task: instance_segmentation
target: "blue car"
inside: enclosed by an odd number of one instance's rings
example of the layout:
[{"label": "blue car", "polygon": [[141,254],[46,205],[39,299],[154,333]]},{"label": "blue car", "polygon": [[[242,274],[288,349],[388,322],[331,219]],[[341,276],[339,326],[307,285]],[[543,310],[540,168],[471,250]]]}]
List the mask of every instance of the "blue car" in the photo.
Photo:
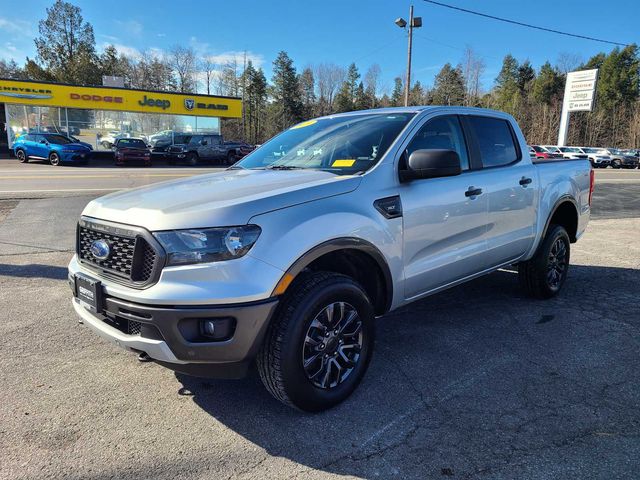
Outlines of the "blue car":
[{"label": "blue car", "polygon": [[22,164],[34,159],[47,160],[52,166],[57,166],[63,163],[72,163],[87,164],[91,153],[91,148],[85,144],[75,142],[69,138],[63,135],[51,133],[28,133],[18,138],[14,141],[13,148],[15,155]]}]

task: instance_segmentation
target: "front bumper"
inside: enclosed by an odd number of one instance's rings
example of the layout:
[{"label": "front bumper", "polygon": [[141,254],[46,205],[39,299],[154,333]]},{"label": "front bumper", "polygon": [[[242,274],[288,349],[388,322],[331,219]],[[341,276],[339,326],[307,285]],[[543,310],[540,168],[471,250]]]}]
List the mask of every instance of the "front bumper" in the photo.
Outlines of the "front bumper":
[{"label": "front bumper", "polygon": [[[93,313],[82,306],[76,298],[72,300],[75,311],[94,332],[121,347],[136,352],[143,352],[159,363],[176,371],[198,376],[225,378],[237,378],[243,376],[260,347],[270,320],[279,302],[274,298],[263,301],[243,304],[218,306],[187,306],[159,307],[139,304],[104,295],[101,313]],[[197,325],[201,319],[234,319],[236,328],[230,338],[218,341],[204,341],[198,336]]]},{"label": "front bumper", "polygon": [[89,152],[75,152],[73,153],[64,153],[60,154],[60,158],[62,162],[85,162],[89,160],[91,153]]}]

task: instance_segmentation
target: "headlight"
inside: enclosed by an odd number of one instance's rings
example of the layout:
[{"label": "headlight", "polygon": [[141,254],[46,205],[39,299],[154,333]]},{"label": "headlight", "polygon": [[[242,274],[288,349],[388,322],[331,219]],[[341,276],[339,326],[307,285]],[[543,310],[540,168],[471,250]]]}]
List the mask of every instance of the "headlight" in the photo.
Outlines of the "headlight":
[{"label": "headlight", "polygon": [[240,258],[247,253],[259,237],[261,230],[257,225],[248,225],[244,226],[202,229],[182,230],[158,232],[153,233],[167,253],[167,266],[212,262]]}]

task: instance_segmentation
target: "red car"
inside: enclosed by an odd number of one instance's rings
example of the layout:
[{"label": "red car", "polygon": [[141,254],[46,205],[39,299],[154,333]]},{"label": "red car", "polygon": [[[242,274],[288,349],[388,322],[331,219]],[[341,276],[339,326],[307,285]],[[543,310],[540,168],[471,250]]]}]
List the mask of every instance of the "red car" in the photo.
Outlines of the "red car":
[{"label": "red car", "polygon": [[116,166],[123,166],[129,162],[143,162],[145,166],[151,166],[151,149],[143,139],[137,138],[123,138],[118,139],[114,147],[114,153]]},{"label": "red car", "polygon": [[562,159],[563,155],[560,153],[553,153],[549,151],[543,147],[536,145],[531,146],[535,153],[535,157],[539,159]]}]

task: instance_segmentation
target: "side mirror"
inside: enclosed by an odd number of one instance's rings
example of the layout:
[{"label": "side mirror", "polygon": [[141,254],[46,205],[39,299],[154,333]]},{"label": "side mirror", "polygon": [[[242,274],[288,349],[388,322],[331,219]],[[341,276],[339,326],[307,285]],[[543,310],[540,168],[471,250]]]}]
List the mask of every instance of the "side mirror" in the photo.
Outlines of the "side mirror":
[{"label": "side mirror", "polygon": [[206,140],[202,140],[200,143],[200,145],[204,146],[207,145],[207,141]]},{"label": "side mirror", "polygon": [[400,180],[404,182],[416,179],[433,178],[459,175],[462,171],[460,157],[454,150],[433,149],[415,150],[409,157],[406,169],[400,171]]}]

